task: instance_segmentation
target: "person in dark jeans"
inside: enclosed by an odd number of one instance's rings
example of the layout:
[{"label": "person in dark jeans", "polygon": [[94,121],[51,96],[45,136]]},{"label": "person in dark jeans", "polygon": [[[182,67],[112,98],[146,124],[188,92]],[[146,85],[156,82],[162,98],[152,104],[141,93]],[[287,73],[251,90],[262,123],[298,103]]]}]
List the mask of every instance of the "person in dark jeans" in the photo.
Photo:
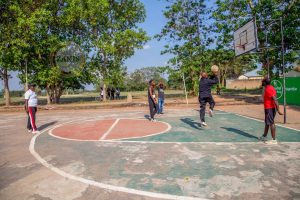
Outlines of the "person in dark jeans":
[{"label": "person in dark jeans", "polygon": [[164,101],[165,97],[164,92],[165,87],[163,83],[160,83],[158,89],[158,114],[163,114]]},{"label": "person in dark jeans", "polygon": [[111,88],[111,100],[114,100],[115,94],[115,89],[113,88]]},{"label": "person in dark jeans", "polygon": [[205,118],[206,104],[209,103],[210,107],[209,112],[209,114],[212,118],[213,113],[214,105],[215,107],[215,102],[211,94],[211,87],[215,84],[217,84],[219,80],[218,81],[217,73],[216,73],[211,77],[209,78],[207,74],[208,73],[203,72],[201,75],[201,77],[199,83],[199,94],[200,112],[200,120],[201,126],[207,126],[206,121],[205,123]]},{"label": "person in dark jeans", "polygon": [[157,112],[157,102],[155,94],[155,84],[154,80],[151,79],[149,82],[148,93],[148,98],[150,113],[150,120],[153,122],[157,121],[154,118],[154,117]]}]

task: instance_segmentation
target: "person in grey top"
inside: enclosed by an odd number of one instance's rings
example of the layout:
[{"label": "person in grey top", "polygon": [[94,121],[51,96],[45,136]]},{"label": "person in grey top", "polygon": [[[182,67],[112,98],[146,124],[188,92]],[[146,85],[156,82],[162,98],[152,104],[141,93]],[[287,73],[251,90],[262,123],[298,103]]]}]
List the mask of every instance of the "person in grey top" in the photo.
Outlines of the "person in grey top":
[{"label": "person in grey top", "polygon": [[163,114],[164,102],[165,96],[164,91],[165,87],[163,83],[160,83],[158,89],[158,112],[156,113],[161,114]]}]

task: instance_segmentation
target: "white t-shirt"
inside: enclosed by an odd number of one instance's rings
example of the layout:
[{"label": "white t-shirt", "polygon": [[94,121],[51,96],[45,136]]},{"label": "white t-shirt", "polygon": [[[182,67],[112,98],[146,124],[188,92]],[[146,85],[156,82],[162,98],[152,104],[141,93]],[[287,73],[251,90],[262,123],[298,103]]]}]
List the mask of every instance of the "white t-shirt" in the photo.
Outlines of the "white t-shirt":
[{"label": "white t-shirt", "polygon": [[29,89],[25,94],[25,99],[28,100],[28,106],[31,107],[37,107],[38,103],[38,101],[37,96],[35,92]]}]

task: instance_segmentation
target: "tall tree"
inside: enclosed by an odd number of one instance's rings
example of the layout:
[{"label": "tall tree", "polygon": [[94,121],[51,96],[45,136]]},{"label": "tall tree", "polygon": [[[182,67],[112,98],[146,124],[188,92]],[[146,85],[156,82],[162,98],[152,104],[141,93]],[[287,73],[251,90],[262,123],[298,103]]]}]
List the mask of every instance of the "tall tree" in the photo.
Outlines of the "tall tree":
[{"label": "tall tree", "polygon": [[197,93],[199,72],[207,66],[208,62],[205,53],[206,46],[208,46],[212,41],[208,34],[209,25],[208,27],[207,24],[209,11],[206,7],[204,0],[178,0],[174,1],[168,0],[169,4],[164,12],[164,14],[168,21],[161,31],[161,33],[156,36],[159,39],[167,38],[173,44],[167,45],[162,53],[172,53],[178,58],[169,60],[174,66],[176,59],[180,64],[180,71],[185,74],[188,81],[187,87],[195,93]]},{"label": "tall tree", "polygon": [[[103,89],[105,90],[106,85],[115,82],[122,81],[124,72],[124,61],[134,54],[134,49],[141,49],[145,43],[149,39],[146,35],[146,32],[136,26],[145,20],[145,9],[143,4],[138,0],[132,0],[116,1],[112,0],[102,1],[102,11],[100,14],[97,6],[98,0],[92,0],[86,3],[87,8],[85,13],[86,19],[86,26],[89,31],[90,29],[90,36],[91,40],[89,42],[91,51],[93,55],[92,59],[88,63],[93,70],[95,75],[101,79],[104,83]],[[97,14],[98,13],[104,17],[96,18]],[[101,81],[97,77],[96,81]],[[106,96],[104,96],[104,100],[106,100]]]}]

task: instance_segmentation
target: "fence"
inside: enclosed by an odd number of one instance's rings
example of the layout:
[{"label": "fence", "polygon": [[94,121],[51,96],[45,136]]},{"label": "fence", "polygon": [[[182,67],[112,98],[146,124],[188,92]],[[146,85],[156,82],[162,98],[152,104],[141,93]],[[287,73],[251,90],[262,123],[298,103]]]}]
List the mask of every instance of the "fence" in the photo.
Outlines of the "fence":
[{"label": "fence", "polygon": [[226,80],[226,89],[255,89],[261,87],[261,79],[248,79],[244,80]]}]

